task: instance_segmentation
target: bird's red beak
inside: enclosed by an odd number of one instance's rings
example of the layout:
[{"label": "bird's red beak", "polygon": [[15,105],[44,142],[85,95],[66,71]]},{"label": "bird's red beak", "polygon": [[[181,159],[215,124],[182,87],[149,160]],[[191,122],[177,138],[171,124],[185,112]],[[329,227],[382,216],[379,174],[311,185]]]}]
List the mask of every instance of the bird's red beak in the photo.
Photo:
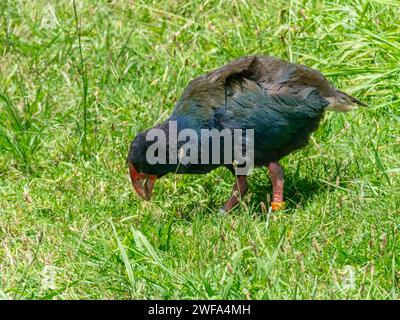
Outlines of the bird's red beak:
[{"label": "bird's red beak", "polygon": [[142,173],[138,173],[134,166],[130,163],[129,162],[130,179],[131,177],[132,184],[137,194],[145,200],[150,200],[152,195],[152,189],[153,191],[154,184],[157,178],[157,175],[153,175]]}]

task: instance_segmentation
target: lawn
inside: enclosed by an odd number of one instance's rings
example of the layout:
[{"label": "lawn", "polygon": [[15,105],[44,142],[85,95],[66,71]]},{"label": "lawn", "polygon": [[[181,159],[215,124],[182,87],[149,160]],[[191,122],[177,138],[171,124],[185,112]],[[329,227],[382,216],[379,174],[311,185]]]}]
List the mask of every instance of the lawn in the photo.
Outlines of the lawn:
[{"label": "lawn", "polygon": [[[0,299],[191,299],[399,299],[400,291],[400,63],[400,4],[398,0],[274,1],[75,1],[33,1],[3,0],[0,6]],[[242,200],[240,207],[225,217],[217,212],[229,195],[234,177],[223,168],[206,175],[169,175],[157,182],[151,203],[142,201],[134,193],[128,177],[126,160],[129,144],[136,133],[166,119],[190,80],[237,57],[251,54],[271,55],[319,69],[339,88],[366,102],[370,107],[344,114],[328,113],[306,148],[282,160],[286,175],[286,210],[274,213],[262,209],[261,202],[268,203],[271,186],[265,168],[256,169],[250,177],[250,191]]]}]

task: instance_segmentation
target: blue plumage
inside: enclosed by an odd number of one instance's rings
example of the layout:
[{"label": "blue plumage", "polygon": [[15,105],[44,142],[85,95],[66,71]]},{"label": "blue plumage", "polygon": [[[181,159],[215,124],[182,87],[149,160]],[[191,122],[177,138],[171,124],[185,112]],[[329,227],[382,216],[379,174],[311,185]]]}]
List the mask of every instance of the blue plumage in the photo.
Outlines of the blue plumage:
[{"label": "blue plumage", "polygon": [[285,86],[281,84],[268,83],[247,79],[240,75],[235,77],[228,78],[223,82],[210,82],[211,75],[194,80],[177,104],[170,119],[178,119],[186,127],[195,128],[226,129],[254,129],[255,135],[255,165],[264,165],[274,160],[278,160],[292,151],[302,147],[306,144],[309,134],[316,129],[321,118],[328,101],[320,95],[316,89],[304,86]]}]

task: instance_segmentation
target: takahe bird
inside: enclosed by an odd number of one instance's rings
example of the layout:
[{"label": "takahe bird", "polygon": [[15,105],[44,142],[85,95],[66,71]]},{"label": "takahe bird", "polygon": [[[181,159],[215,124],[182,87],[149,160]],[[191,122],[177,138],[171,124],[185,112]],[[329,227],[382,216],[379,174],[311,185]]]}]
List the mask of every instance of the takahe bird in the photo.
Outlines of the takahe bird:
[{"label": "takahe bird", "polygon": [[[138,134],[131,144],[127,161],[133,186],[139,196],[147,200],[151,198],[153,187],[156,179],[168,173],[206,173],[223,165],[235,174],[235,163],[225,163],[222,158],[218,163],[202,163],[195,161],[184,163],[180,160],[181,151],[179,143],[171,143],[170,122],[175,121],[178,133],[185,129],[192,129],[198,136],[202,129],[215,129],[219,131],[226,129],[233,134],[233,129],[254,129],[254,166],[267,166],[273,189],[271,207],[273,211],[282,210],[285,205],[283,194],[284,186],[283,170],[279,164],[281,158],[296,150],[306,146],[311,133],[317,129],[325,110],[348,111],[356,105],[366,106],[364,103],[334,88],[330,82],[318,71],[302,65],[286,62],[272,57],[256,56],[247,56],[233,61],[209,73],[191,81],[176,104],[172,114],[165,122]],[[149,160],[146,154],[157,139],[148,139],[147,135],[155,130],[165,134],[165,139],[158,140],[159,146],[163,146],[169,159],[164,163],[155,163]],[[247,190],[246,175],[237,175],[232,194],[222,209],[227,212],[233,209]],[[194,160],[202,156],[198,152]]]}]

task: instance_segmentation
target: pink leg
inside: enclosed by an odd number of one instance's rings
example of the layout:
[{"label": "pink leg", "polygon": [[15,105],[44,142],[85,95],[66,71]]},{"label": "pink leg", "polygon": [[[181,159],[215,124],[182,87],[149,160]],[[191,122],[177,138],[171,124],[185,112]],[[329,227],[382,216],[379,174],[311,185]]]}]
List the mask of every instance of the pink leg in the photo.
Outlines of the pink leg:
[{"label": "pink leg", "polygon": [[234,183],[231,197],[229,199],[225,204],[221,210],[225,212],[229,212],[230,211],[239,203],[240,197],[244,196],[248,188],[247,183],[247,176],[237,176],[237,181]]},{"label": "pink leg", "polygon": [[273,195],[271,205],[273,211],[278,211],[284,209],[285,205],[284,198],[283,199],[284,187],[284,176],[283,171],[281,167],[278,162],[272,162],[268,165],[269,175],[272,182],[273,191]]}]

